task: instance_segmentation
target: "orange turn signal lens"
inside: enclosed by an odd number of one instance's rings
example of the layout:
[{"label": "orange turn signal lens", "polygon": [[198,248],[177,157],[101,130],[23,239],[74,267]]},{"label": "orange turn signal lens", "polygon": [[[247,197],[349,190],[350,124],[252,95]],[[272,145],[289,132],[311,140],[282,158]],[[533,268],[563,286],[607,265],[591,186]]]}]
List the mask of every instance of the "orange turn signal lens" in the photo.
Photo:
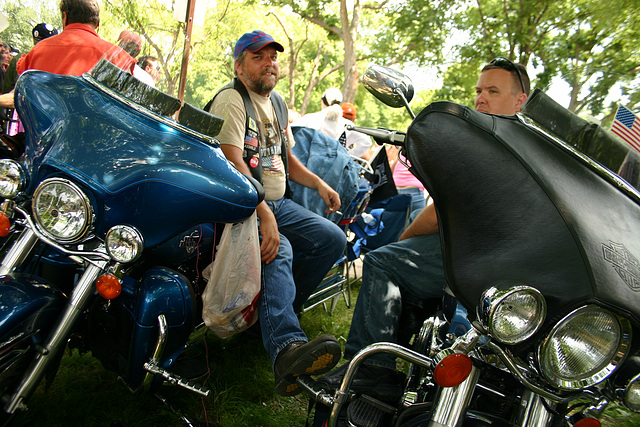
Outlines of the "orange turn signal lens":
[{"label": "orange turn signal lens", "polygon": [[11,222],[9,218],[5,213],[1,212],[0,213],[0,237],[6,237],[10,232],[11,226]]},{"label": "orange turn signal lens", "polygon": [[99,294],[104,298],[110,300],[115,298],[119,296],[121,292],[121,282],[115,275],[111,274],[104,274],[97,279],[96,283],[96,287]]},{"label": "orange turn signal lens", "polygon": [[470,357],[461,353],[455,353],[447,356],[438,363],[434,370],[434,379],[437,384],[443,387],[453,387],[462,383],[469,375],[473,366]]},{"label": "orange turn signal lens", "polygon": [[588,418],[584,418],[576,422],[573,426],[576,427],[601,427],[601,424],[599,420],[595,418],[590,417]]}]

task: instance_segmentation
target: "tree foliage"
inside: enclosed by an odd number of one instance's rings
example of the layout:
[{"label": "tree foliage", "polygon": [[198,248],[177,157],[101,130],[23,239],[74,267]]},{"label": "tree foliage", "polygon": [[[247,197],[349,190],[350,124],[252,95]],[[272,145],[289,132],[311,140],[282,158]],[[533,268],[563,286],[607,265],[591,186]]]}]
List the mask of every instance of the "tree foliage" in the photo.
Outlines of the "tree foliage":
[{"label": "tree foliage", "polygon": [[[357,82],[367,64],[376,63],[402,69],[426,68],[436,70],[442,84],[419,96],[414,104],[443,98],[472,106],[474,85],[481,66],[498,55],[527,64],[534,88],[547,89],[559,79],[569,85],[566,106],[577,113],[610,117],[618,101],[634,109],[640,102],[640,82],[637,78],[640,53],[634,45],[638,37],[640,4],[635,0],[611,0],[605,4],[597,0],[539,0],[535,1],[505,0],[250,0],[207,1],[205,24],[194,27],[190,42],[185,100],[200,107],[233,76],[232,50],[236,40],[244,32],[263,30],[273,35],[286,48],[281,57],[281,80],[277,89],[288,99],[289,107],[304,113],[318,110],[320,95],[329,87],[341,87],[346,99],[357,104],[359,124],[405,125],[406,114],[380,106]],[[174,0],[102,0],[101,37],[114,42],[122,29],[132,29],[144,38],[143,53],[159,57],[164,77],[158,87],[174,95],[179,81],[185,37],[185,24],[173,19]],[[27,0],[0,0],[0,10],[10,18],[11,26],[0,34],[0,38],[25,52],[32,48],[31,28],[40,21],[60,25],[57,2],[38,2]]]}]

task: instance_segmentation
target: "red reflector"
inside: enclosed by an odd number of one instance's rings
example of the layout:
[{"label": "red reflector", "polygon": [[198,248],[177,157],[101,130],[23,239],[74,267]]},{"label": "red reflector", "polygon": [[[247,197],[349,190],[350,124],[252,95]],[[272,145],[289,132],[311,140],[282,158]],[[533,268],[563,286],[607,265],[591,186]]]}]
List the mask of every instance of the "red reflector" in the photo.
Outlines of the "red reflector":
[{"label": "red reflector", "polygon": [[112,274],[104,274],[97,279],[96,283],[96,287],[99,294],[104,298],[110,300],[115,298],[120,295],[121,289],[121,285],[120,281],[117,277]]},{"label": "red reflector", "polygon": [[575,423],[573,426],[576,427],[601,427],[601,424],[599,420],[595,418],[583,418]]},{"label": "red reflector", "polygon": [[11,228],[11,224],[10,220],[5,213],[0,212],[0,237],[6,237],[9,233]]},{"label": "red reflector", "polygon": [[467,355],[459,353],[451,354],[440,361],[434,370],[434,379],[437,384],[443,387],[453,387],[462,383],[469,375],[472,369],[472,361]]}]

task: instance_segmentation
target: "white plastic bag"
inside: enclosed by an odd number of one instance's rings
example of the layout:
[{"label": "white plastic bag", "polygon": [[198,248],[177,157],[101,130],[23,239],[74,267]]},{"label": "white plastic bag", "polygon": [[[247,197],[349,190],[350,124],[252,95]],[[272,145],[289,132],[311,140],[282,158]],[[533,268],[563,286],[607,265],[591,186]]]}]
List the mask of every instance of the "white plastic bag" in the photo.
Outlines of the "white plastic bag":
[{"label": "white plastic bag", "polygon": [[203,306],[202,318],[205,324],[221,338],[227,338],[252,326],[258,318],[256,314],[257,302],[261,286],[261,263],[260,248],[256,212],[252,216],[243,222],[225,225],[216,253],[213,263],[206,267],[203,274],[208,281],[202,296]]}]

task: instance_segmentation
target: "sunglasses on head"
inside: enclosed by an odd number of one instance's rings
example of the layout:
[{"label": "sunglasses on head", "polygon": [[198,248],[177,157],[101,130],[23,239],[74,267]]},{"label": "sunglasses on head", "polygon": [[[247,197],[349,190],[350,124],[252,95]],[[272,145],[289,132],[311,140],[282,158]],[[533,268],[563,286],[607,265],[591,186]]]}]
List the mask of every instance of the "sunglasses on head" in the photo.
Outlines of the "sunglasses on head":
[{"label": "sunglasses on head", "polygon": [[521,86],[522,90],[526,95],[526,92],[522,76],[520,71],[518,67],[510,60],[506,58],[502,57],[497,57],[490,62],[490,64],[497,66],[508,71],[514,71],[517,73]]}]

